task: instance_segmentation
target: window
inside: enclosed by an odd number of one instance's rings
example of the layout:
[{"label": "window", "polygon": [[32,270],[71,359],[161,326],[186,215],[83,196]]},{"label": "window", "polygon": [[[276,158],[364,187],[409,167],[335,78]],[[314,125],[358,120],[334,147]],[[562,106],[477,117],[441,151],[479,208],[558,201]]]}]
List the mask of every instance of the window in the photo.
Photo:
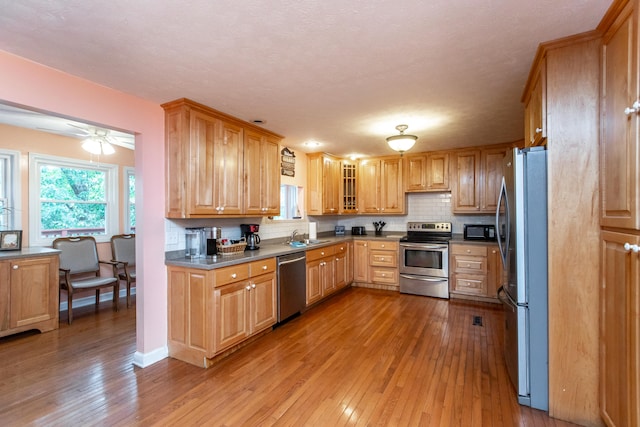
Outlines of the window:
[{"label": "window", "polygon": [[273,218],[275,220],[282,220],[301,219],[301,211],[298,200],[302,200],[302,188],[299,188],[293,185],[281,185],[280,190],[280,215]]},{"label": "window", "polygon": [[56,237],[79,235],[92,235],[99,241],[108,241],[107,237],[115,233],[118,229],[117,166],[42,155],[32,154],[30,158],[30,206],[35,208],[30,210],[30,244],[35,246],[40,245],[49,245]]},{"label": "window", "polygon": [[21,205],[19,194],[20,194],[19,169],[18,164],[20,153],[16,151],[6,150],[0,150],[0,230],[21,229],[21,217],[18,213]]},{"label": "window", "polygon": [[130,167],[124,167],[124,192],[126,199],[124,216],[125,218],[125,233],[135,233],[136,223],[135,196],[135,169]]}]

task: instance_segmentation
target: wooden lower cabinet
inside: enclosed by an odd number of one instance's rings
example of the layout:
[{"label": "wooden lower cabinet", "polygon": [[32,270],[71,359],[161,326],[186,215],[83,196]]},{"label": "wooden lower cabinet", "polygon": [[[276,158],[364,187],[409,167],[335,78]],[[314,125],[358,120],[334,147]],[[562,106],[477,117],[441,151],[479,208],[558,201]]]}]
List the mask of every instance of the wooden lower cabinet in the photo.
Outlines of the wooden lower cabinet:
[{"label": "wooden lower cabinet", "polygon": [[350,242],[342,242],[342,243],[310,250],[306,252],[307,284],[306,305],[309,306],[332,294],[336,291],[350,284],[350,280],[353,262],[351,258]]},{"label": "wooden lower cabinet", "polygon": [[17,258],[0,261],[0,337],[37,328],[42,332],[58,329],[59,312],[58,255],[21,258]]},{"label": "wooden lower cabinet", "polygon": [[168,265],[169,304],[169,356],[200,366],[206,367],[210,366],[212,358],[274,325],[277,319],[276,258],[262,260],[211,270],[205,270]]},{"label": "wooden lower cabinet", "polygon": [[502,272],[500,257],[497,245],[493,243],[459,243],[451,242],[450,247],[450,298],[476,299],[482,301],[498,303],[497,290]]},{"label": "wooden lower cabinet", "polygon": [[398,255],[399,242],[390,240],[386,241],[378,240],[356,240],[354,243],[354,282],[357,286],[368,287],[392,290],[399,290]]},{"label": "wooden lower cabinet", "polygon": [[[610,426],[637,426],[640,422],[640,349],[640,254],[633,251],[633,245],[640,246],[640,235],[603,231],[602,236],[600,315],[600,408],[603,419]],[[628,250],[624,244],[631,245]]]},{"label": "wooden lower cabinet", "polygon": [[354,250],[353,259],[353,282],[365,283],[369,281],[368,247],[368,241],[362,240],[355,240],[353,243]]}]

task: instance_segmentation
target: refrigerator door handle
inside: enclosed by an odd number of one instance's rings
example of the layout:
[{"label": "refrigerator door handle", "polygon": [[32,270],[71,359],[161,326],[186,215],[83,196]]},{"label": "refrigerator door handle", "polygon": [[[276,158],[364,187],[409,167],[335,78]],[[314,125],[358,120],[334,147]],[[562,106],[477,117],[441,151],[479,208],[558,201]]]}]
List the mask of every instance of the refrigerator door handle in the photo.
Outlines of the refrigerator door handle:
[{"label": "refrigerator door handle", "polygon": [[[498,198],[495,219],[495,225],[497,236],[497,240],[501,257],[503,268],[507,268],[507,254],[509,243],[509,234],[510,228],[509,219],[509,211],[506,184],[504,176],[502,177],[501,188]],[[500,219],[500,209],[504,199],[504,213],[506,222],[505,227],[505,240],[503,245],[502,241],[502,237],[499,219]]]},{"label": "refrigerator door handle", "polygon": [[498,288],[497,295],[498,299],[502,301],[504,303],[512,307],[514,312],[517,307],[528,307],[528,303],[517,303],[506,290],[503,285]]},{"label": "refrigerator door handle", "polygon": [[507,296],[507,292],[505,291],[504,286],[500,286],[497,291],[497,296],[499,300],[509,307],[510,310],[514,312],[516,311],[516,307],[514,303],[513,304],[512,299]]}]

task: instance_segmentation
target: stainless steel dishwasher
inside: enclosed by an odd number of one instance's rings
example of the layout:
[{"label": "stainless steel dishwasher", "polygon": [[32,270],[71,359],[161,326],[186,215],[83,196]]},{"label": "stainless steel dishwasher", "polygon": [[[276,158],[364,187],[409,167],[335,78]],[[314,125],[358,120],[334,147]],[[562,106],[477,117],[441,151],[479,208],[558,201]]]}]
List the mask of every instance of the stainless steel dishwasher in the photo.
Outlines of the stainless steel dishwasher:
[{"label": "stainless steel dishwasher", "polygon": [[298,252],[277,257],[278,273],[278,313],[277,320],[280,324],[293,316],[304,311],[306,304],[306,257],[305,252]]}]

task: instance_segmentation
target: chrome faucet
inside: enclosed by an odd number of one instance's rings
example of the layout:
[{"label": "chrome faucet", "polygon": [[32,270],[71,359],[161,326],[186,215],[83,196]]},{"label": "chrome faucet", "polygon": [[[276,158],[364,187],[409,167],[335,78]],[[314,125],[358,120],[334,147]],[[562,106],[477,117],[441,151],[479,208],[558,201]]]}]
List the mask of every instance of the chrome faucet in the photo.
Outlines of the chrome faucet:
[{"label": "chrome faucet", "polygon": [[294,242],[295,240],[295,238],[298,233],[298,231],[297,230],[293,230],[292,234],[291,232],[290,242]]}]

